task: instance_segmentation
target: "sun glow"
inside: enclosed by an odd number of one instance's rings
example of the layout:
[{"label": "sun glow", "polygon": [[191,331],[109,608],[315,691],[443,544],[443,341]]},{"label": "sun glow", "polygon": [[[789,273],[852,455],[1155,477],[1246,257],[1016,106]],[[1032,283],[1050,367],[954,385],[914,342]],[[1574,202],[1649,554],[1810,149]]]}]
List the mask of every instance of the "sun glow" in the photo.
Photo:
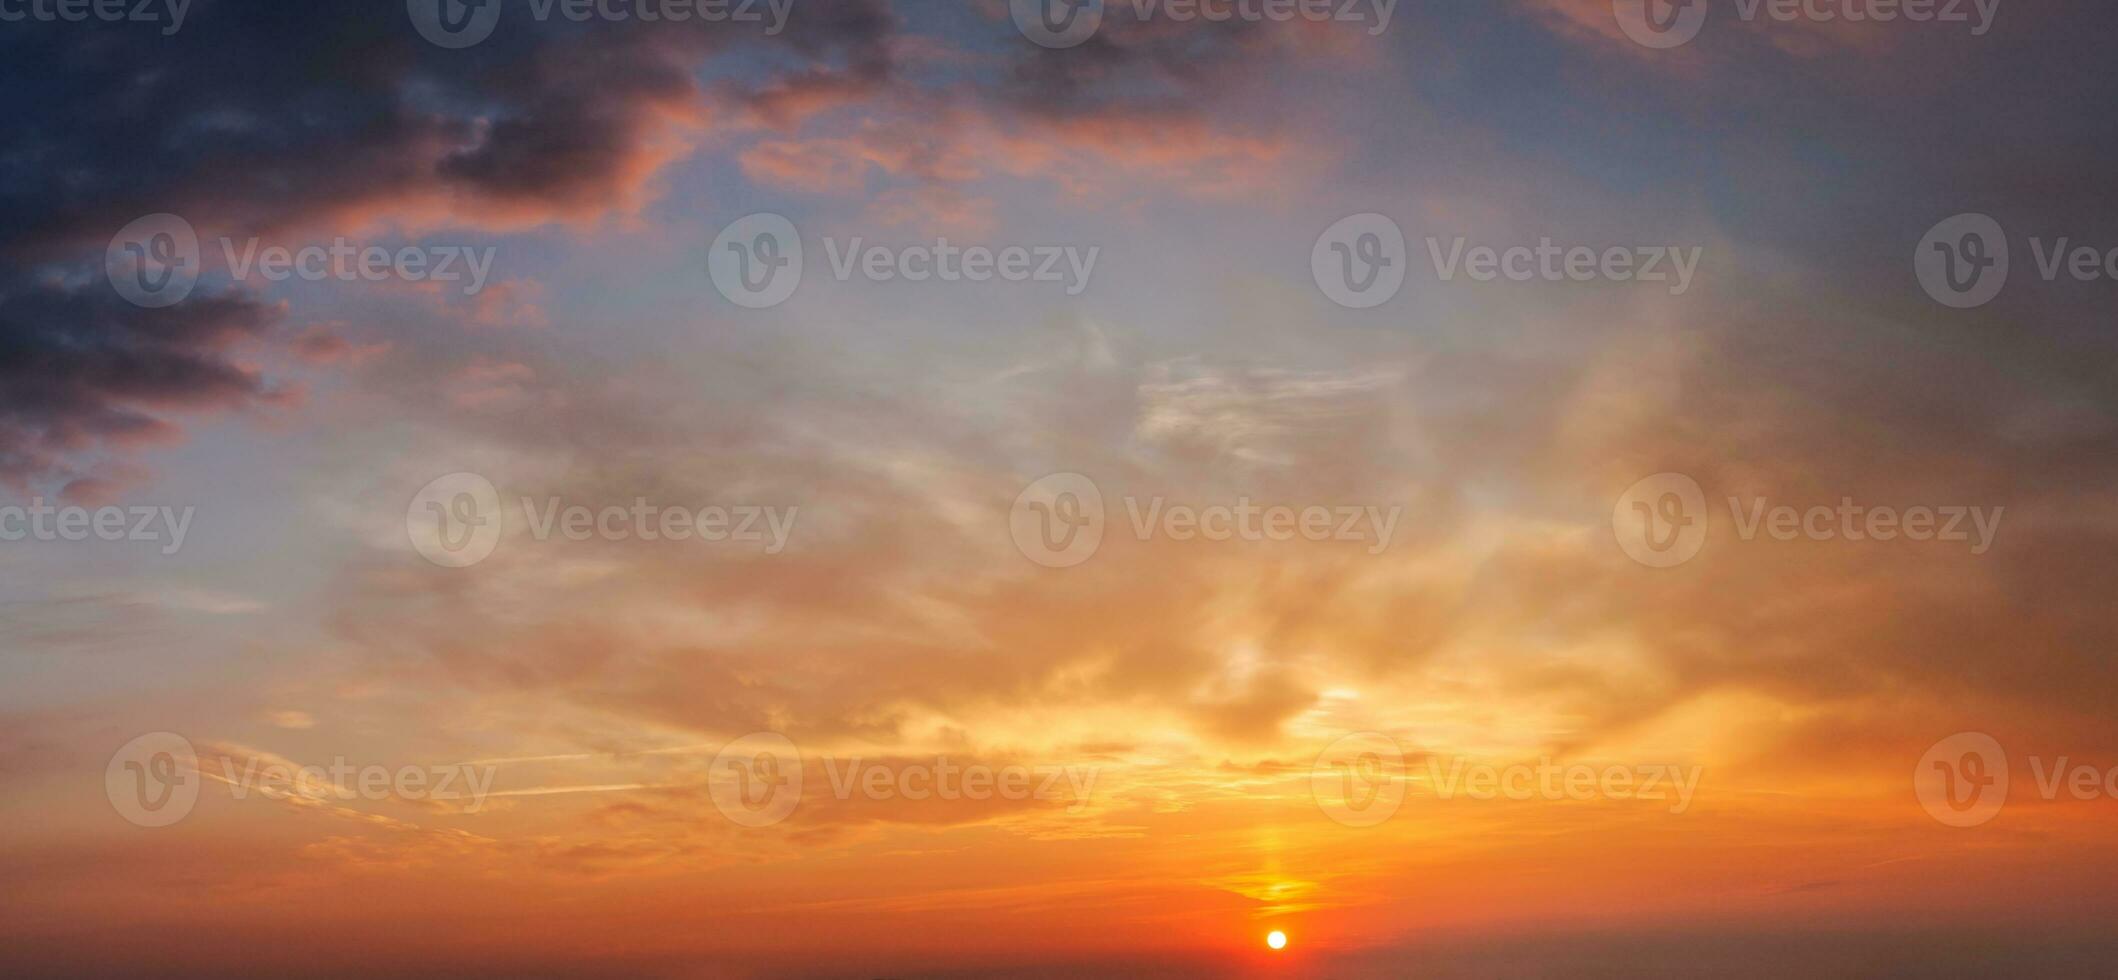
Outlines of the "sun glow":
[{"label": "sun glow", "polygon": [[1272,949],[1277,950],[1285,948],[1288,942],[1286,934],[1281,931],[1275,930],[1270,932],[1266,938],[1267,945]]}]

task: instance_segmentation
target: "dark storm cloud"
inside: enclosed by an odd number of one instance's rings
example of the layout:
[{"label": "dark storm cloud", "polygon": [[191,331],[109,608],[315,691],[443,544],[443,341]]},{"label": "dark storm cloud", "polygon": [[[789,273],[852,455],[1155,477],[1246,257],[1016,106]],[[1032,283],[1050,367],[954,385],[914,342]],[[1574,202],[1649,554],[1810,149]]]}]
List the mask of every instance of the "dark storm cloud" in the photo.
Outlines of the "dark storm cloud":
[{"label": "dark storm cloud", "polygon": [[1119,104],[1138,106],[1166,103],[1173,105],[1221,95],[1274,60],[1274,48],[1290,42],[1296,29],[1285,25],[1234,20],[1225,23],[1176,21],[1165,18],[1141,18],[1131,3],[1106,4],[1103,23],[1096,33],[1077,46],[1058,50],[1022,45],[1006,72],[1002,95],[1016,109],[1029,114],[1065,116]]},{"label": "dark storm cloud", "polygon": [[668,131],[707,121],[693,73],[705,56],[740,45],[791,50],[796,73],[842,62],[864,80],[887,78],[891,15],[879,0],[801,6],[779,36],[741,24],[542,23],[516,16],[479,47],[447,51],[420,38],[401,3],[337,0],[297,3],[196,0],[179,32],[164,35],[161,24],[25,22],[0,30],[0,90],[6,91],[8,123],[0,135],[0,257],[19,269],[0,280],[0,477],[14,483],[79,478],[78,452],[178,434],[167,411],[240,409],[268,397],[272,385],[231,359],[234,345],[265,333],[276,312],[250,298],[201,294],[173,310],[127,308],[100,277],[100,250],[116,230],[144,214],[173,211],[212,236],[393,224],[411,231],[446,225],[503,229],[589,219],[637,205],[640,186],[674,155]]},{"label": "dark storm cloud", "polygon": [[6,147],[0,154],[0,226],[16,229],[8,248],[97,240],[140,213],[162,209],[254,228],[283,225],[325,212],[444,192],[500,204],[519,199],[607,203],[654,116],[695,93],[691,73],[705,55],[740,44],[785,46],[809,58],[846,60],[876,79],[887,74],[888,15],[878,3],[835,4],[798,13],[778,37],[740,26],[506,21],[486,43],[457,51],[432,46],[414,31],[401,6],[336,0],[298,5],[199,0],[183,31],[171,37],[126,28],[14,31],[0,37],[0,77],[12,95]]},{"label": "dark storm cloud", "polygon": [[263,377],[230,359],[231,349],[269,329],[281,311],[242,295],[202,296],[175,308],[151,310],[130,305],[107,288],[76,287],[19,277],[0,282],[0,481],[20,491],[34,477],[66,479],[69,495],[80,495],[100,484],[70,461],[90,451],[116,449],[174,438],[178,431],[160,416],[166,411],[230,410],[271,399],[274,389]]}]

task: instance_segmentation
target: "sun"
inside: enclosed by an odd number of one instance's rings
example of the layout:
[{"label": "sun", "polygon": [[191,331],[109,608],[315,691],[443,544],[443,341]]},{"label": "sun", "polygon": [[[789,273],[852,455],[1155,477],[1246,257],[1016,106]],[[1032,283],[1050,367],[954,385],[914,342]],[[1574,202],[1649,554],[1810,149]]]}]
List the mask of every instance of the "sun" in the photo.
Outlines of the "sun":
[{"label": "sun", "polygon": [[1266,940],[1267,945],[1272,949],[1277,950],[1284,949],[1288,941],[1286,934],[1278,929],[1268,933]]}]

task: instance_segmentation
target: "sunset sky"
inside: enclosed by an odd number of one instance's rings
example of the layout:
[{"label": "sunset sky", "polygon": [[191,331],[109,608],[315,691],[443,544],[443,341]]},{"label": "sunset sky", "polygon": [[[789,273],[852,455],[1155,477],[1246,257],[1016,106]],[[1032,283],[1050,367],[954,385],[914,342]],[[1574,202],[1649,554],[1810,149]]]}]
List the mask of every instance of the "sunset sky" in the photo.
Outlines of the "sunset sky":
[{"label": "sunset sky", "polygon": [[[125,0],[150,20],[61,16],[58,0],[0,0],[0,973],[25,976],[1280,977],[2093,975],[2117,956],[2118,553],[2118,15],[2092,0],[1961,0],[1963,21],[1849,20],[1713,1],[1682,43],[1641,43],[1638,0],[1211,0],[1229,19],[1185,19],[1183,1],[1105,0],[1093,35],[1042,44],[1005,0],[762,0],[747,19],[649,21],[501,0],[488,37],[449,47],[413,0]],[[163,239],[161,214],[195,233],[196,285],[167,305],[138,302]],[[1027,253],[1024,281],[902,276],[950,247]],[[267,276],[267,249],[387,253],[380,274]],[[800,284],[774,303],[727,284],[790,247],[799,238]],[[1990,298],[1935,287],[2001,248]],[[65,511],[124,514],[125,531],[59,533]],[[1348,303],[1346,276],[1380,253],[1386,286]],[[1558,254],[1478,276],[1476,251]],[[404,269],[463,254],[459,281]],[[490,535],[463,551],[454,518]]]}]

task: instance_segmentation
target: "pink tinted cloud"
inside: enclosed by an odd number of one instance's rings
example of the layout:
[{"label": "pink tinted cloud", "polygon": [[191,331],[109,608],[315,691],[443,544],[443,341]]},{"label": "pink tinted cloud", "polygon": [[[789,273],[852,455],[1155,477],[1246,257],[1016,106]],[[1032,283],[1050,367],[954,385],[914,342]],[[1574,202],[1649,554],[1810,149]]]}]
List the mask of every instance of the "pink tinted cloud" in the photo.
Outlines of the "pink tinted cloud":
[{"label": "pink tinted cloud", "polygon": [[549,318],[541,303],[545,290],[544,282],[533,279],[510,279],[491,284],[471,298],[470,324],[482,327],[541,327],[549,325]]},{"label": "pink tinted cloud", "polygon": [[[1890,47],[1901,24],[1855,21],[1841,17],[1825,20],[1804,16],[1781,20],[1762,15],[1748,22],[1737,17],[1734,3],[1711,3],[1707,29],[1740,29],[1752,31],[1769,45],[1790,56],[1806,59],[1826,56],[1838,51],[1873,52]],[[1656,59],[1679,71],[1696,69],[1699,56],[1692,45],[1672,51],[1648,48],[1630,39],[1621,27],[1612,0],[1516,0],[1562,35],[1578,41]]]},{"label": "pink tinted cloud", "polygon": [[870,118],[847,131],[804,137],[772,137],[740,150],[737,163],[751,181],[790,191],[844,197],[867,193],[867,217],[887,224],[964,232],[991,229],[996,203],[975,184],[997,178],[1039,181],[1077,200],[1109,200],[1114,186],[1141,187],[1205,200],[1226,200],[1285,183],[1291,172],[1312,170],[1320,163],[1317,153],[1303,148],[1288,134],[1243,129],[1184,112],[1116,107],[1065,117],[1024,116],[1016,119],[990,107],[968,105]]},{"label": "pink tinted cloud", "polygon": [[504,409],[524,404],[530,396],[525,386],[537,379],[535,370],[526,364],[515,361],[499,361],[479,357],[450,376],[447,382],[448,397],[454,406],[468,410]]},{"label": "pink tinted cloud", "polygon": [[318,325],[310,327],[290,342],[290,351],[301,362],[315,366],[362,366],[388,353],[394,347],[391,342],[358,343],[348,340],[340,331],[344,326],[343,322],[327,325]]}]

